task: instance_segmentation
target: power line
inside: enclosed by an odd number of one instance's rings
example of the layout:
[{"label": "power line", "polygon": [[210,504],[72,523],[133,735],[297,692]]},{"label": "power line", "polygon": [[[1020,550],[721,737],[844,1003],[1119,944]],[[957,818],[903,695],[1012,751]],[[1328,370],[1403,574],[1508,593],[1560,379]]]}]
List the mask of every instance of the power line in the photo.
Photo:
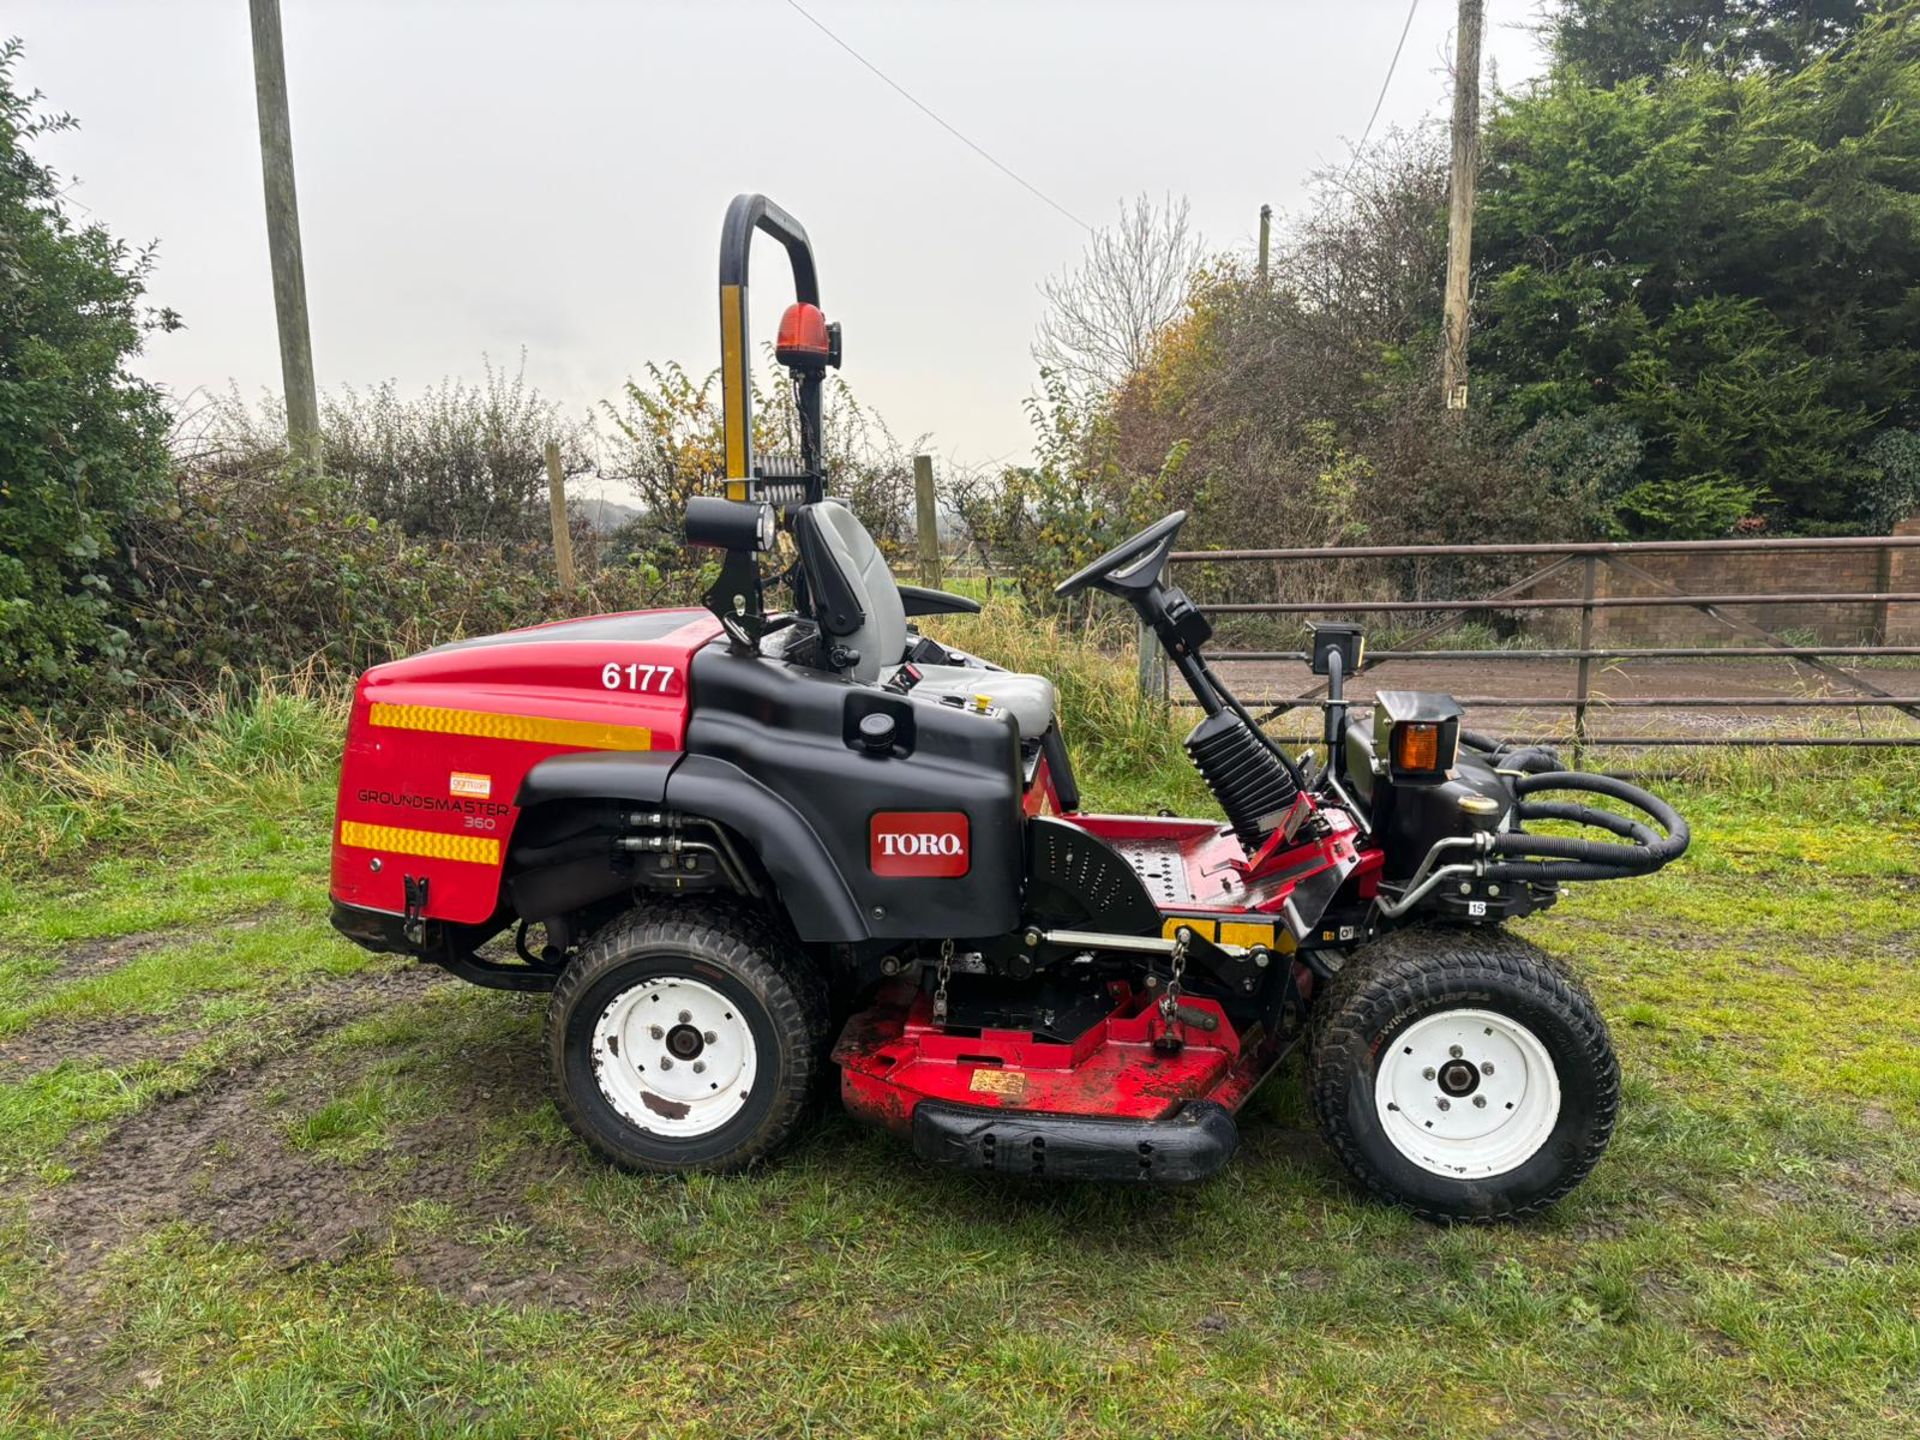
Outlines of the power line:
[{"label": "power line", "polygon": [[1063,216],[1091,234],[1094,228],[1007,166],[932,110],[862,55],[795,0],[786,0],[787,4],[840,48],[925,115],[1005,175]]},{"label": "power line", "polygon": [[1364,150],[1382,108],[1400,59],[1419,1],[1411,0],[1403,28],[1369,119],[1359,144],[1355,149],[1343,180],[1350,178],[1354,168]]}]

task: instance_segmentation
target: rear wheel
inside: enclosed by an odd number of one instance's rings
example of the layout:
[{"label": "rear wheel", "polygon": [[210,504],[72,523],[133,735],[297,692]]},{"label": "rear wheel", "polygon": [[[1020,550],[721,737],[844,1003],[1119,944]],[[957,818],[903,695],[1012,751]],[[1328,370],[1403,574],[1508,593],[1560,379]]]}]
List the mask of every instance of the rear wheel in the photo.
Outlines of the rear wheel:
[{"label": "rear wheel", "polygon": [[1618,1108],[1619,1070],[1605,1023],[1583,988],[1537,948],[1507,931],[1418,927],[1394,933],[1356,955],[1331,983],[1318,1008],[1308,1075],[1322,1133],[1344,1164],[1373,1193],[1435,1220],[1490,1220],[1530,1214],[1565,1195],[1589,1173],[1606,1149]]},{"label": "rear wheel", "polygon": [[757,915],[727,907],[684,902],[658,902],[636,906],[596,933],[562,975],[550,1001],[546,1037],[557,1105],[568,1122],[600,1155],[625,1168],[652,1171],[735,1171],[763,1157],[787,1138],[804,1112],[818,1073],[826,1022],[823,990],[804,958]]}]

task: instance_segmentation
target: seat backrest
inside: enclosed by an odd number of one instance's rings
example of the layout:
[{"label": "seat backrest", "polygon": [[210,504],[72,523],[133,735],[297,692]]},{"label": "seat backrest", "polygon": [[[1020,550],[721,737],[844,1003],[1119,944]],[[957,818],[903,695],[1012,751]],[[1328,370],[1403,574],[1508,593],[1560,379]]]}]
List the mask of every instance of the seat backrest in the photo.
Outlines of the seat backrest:
[{"label": "seat backrest", "polygon": [[[860,654],[851,674],[856,679],[871,683],[900,662],[905,650],[907,630],[905,612],[895,579],[871,536],[850,509],[840,500],[830,499],[802,507],[796,514],[796,531],[810,574],[819,621],[832,637]],[[812,574],[824,564],[832,565],[848,598],[858,606],[863,618],[851,630],[845,628],[853,616],[833,613],[833,578]]]}]

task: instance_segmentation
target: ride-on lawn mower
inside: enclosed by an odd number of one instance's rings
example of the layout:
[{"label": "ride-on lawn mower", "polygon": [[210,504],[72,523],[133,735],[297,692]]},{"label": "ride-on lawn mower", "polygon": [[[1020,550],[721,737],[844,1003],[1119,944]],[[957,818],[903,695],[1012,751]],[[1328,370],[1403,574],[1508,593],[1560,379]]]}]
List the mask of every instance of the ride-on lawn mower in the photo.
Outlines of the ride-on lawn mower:
[{"label": "ride-on lawn mower", "polygon": [[[1047,677],[1009,672],[916,633],[913,618],[978,610],[972,600],[897,583],[853,511],[827,495],[820,434],[823,373],[840,362],[840,329],[825,320],[806,232],[762,196],[740,196],[727,213],[720,259],[726,494],[689,502],[685,533],[721,561],[704,608],[597,616],[451,644],[367,672],[351,711],[332,863],[333,923],[362,946],[418,956],[482,986],[551,991],[546,1040],[559,1109],[590,1146],[619,1166],[655,1171],[734,1170],[769,1154],[798,1124],[830,1057],[850,1112],[907,1138],[928,1161],[1011,1176],[1180,1183],[1213,1176],[1236,1150],[1238,1108],[1294,1045],[1305,1042],[1311,1100],[1329,1144],[1370,1191],[1434,1218],[1483,1219],[1531,1212],[1569,1191],[1600,1158],[1615,1120],[1620,1080],[1606,1025],[1575,978],[1499,923],[1553,904],[1563,883],[1647,874],[1684,852],[1688,827],[1668,805],[1636,787],[1474,735],[1448,695],[1383,690],[1364,719],[1341,698],[1363,655],[1358,627],[1323,623],[1312,632],[1312,668],[1328,682],[1322,762],[1293,760],[1263,732],[1204,658],[1208,619],[1164,574],[1184,514],[1168,515],[1058,585],[1061,597],[1096,589],[1127,602],[1152,629],[1205,715],[1184,743],[1226,819],[1084,814]],[[746,312],[749,244],[757,228],[785,246],[797,291],[774,347],[796,390],[799,456],[785,460],[753,453]],[[1530,832],[1542,820],[1606,832],[1602,840]],[[512,926],[517,960],[479,953]],[[784,529],[793,563],[768,575]],[[1653,823],[1588,803],[1609,796]]]}]

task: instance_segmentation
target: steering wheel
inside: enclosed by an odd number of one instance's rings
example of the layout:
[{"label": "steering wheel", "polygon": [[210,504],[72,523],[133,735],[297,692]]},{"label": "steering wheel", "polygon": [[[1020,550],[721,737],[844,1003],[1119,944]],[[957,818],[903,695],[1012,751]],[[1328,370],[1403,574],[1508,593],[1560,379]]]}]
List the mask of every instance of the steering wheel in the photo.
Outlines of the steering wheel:
[{"label": "steering wheel", "polygon": [[1159,520],[1106,553],[1056,586],[1054,593],[1057,598],[1067,598],[1091,587],[1125,598],[1129,592],[1145,591],[1157,583],[1174,540],[1187,518],[1187,512],[1181,509]]}]

